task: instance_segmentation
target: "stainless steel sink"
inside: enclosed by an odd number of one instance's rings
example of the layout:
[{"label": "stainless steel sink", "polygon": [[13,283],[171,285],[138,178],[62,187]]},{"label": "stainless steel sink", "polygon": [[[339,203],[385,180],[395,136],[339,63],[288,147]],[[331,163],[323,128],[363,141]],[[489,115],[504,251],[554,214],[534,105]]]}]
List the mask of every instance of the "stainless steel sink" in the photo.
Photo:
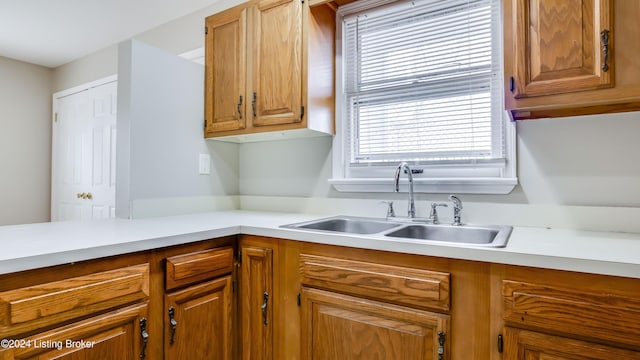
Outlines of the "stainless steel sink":
[{"label": "stainless steel sink", "polygon": [[504,247],[512,230],[511,226],[476,226],[464,225],[460,226],[440,225],[421,224],[419,225],[409,225],[387,233],[384,235],[390,237],[405,238],[467,244],[482,245],[490,245],[493,247]]},{"label": "stainless steel sink", "polygon": [[308,222],[282,226],[289,228],[315,230],[337,232],[363,234],[370,234],[379,233],[399,226],[399,224],[389,222],[382,220],[377,220],[365,218],[349,217],[336,217],[332,218],[324,219]]},{"label": "stainless steel sink", "polygon": [[377,239],[395,239],[399,241],[403,239],[410,241],[418,240],[427,243],[447,243],[480,247],[505,247],[512,230],[512,226],[486,226],[464,225],[459,226],[445,225],[437,225],[425,223],[420,223],[420,219],[396,219],[390,220],[344,216],[337,216],[329,218],[281,226],[285,228],[318,232],[326,232],[367,235]]}]

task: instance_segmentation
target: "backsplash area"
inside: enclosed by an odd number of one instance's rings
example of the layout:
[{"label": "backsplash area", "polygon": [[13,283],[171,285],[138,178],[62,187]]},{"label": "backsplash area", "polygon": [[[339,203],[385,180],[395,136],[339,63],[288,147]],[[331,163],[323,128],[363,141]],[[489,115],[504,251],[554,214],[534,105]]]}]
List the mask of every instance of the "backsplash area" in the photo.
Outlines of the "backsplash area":
[{"label": "backsplash area", "polygon": [[[591,230],[640,232],[640,224],[635,220],[640,214],[640,142],[636,141],[640,129],[640,112],[588,116],[517,122],[518,176],[519,185],[509,195],[462,195],[465,206],[463,213],[468,222],[505,223],[522,226],[558,227]],[[239,188],[241,209],[252,210],[298,211],[316,213],[346,213],[354,215],[383,216],[386,208],[378,202],[382,200],[395,200],[397,212],[402,212],[406,205],[406,193],[363,194],[336,192],[327,181],[332,176],[332,137],[243,144],[239,148]],[[446,194],[418,194],[416,207],[419,214],[427,212],[427,202],[446,200]],[[446,209],[442,209],[444,221],[449,215]]]}]

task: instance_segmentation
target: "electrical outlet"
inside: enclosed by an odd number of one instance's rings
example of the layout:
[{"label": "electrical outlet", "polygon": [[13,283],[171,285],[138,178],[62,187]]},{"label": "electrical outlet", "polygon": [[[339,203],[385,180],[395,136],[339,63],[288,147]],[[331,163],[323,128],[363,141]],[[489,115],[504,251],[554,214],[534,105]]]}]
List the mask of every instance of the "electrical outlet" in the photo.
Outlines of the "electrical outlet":
[{"label": "electrical outlet", "polygon": [[199,174],[203,175],[207,175],[210,174],[210,155],[208,154],[199,154]]}]

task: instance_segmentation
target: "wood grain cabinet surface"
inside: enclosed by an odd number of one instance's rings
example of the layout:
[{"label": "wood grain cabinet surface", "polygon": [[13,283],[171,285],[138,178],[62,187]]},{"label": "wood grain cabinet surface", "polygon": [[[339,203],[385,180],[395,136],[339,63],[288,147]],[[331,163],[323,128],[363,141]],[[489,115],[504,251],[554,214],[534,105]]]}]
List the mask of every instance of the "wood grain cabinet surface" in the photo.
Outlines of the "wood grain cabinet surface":
[{"label": "wood grain cabinet surface", "polygon": [[84,359],[94,359],[98,360],[107,359],[138,360],[149,359],[146,342],[148,307],[146,302],[113,311],[94,317],[19,339],[15,346],[0,348],[0,359],[4,360],[33,359],[63,359],[67,360]]},{"label": "wood grain cabinet surface", "polygon": [[303,354],[301,359],[326,360],[341,359],[345,360],[372,359],[440,360],[449,359],[449,346],[445,338],[449,332],[449,316],[390,304],[327,291],[303,287],[301,299],[302,312],[302,325],[301,334]]},{"label": "wood grain cabinet surface", "polygon": [[640,43],[636,40],[640,33],[635,19],[640,10],[640,4],[633,0],[503,0],[504,9],[505,105],[515,119],[568,116],[640,110],[640,61],[637,55],[640,51]]},{"label": "wood grain cabinet surface", "polygon": [[165,295],[165,351],[164,358],[177,360],[186,359],[209,359],[232,360],[234,355],[233,346],[233,331],[232,280],[231,276],[227,275],[218,279],[191,286]]},{"label": "wood grain cabinet surface", "polygon": [[335,14],[332,8],[324,4],[310,8],[308,3],[297,0],[255,0],[205,18],[207,30],[205,46],[205,138],[218,138],[229,141],[242,141],[242,135],[291,130],[298,130],[299,136],[304,136],[333,133],[334,81],[333,69],[334,55]]},{"label": "wood grain cabinet surface", "polygon": [[26,287],[0,292],[0,336],[23,333],[50,326],[135,302],[146,299],[149,295],[149,263],[132,266],[49,282],[41,283]]},{"label": "wood grain cabinet surface", "polygon": [[637,279],[621,278],[547,270],[509,267],[506,276],[502,281],[502,315],[505,323],[504,334],[504,360],[565,359],[569,360],[608,359],[640,359],[640,286]]},{"label": "wood grain cabinet surface", "polygon": [[449,359],[451,336],[449,329],[450,317],[450,273],[327,256],[321,256],[302,253],[299,258],[302,289],[301,298],[301,327],[302,359],[314,360],[331,359]]},{"label": "wood grain cabinet surface", "polygon": [[240,247],[242,255],[241,266],[240,315],[242,326],[241,334],[242,344],[242,359],[249,360],[268,360],[273,359],[274,307],[276,303],[276,295],[273,291],[273,249],[265,246],[244,245]]}]

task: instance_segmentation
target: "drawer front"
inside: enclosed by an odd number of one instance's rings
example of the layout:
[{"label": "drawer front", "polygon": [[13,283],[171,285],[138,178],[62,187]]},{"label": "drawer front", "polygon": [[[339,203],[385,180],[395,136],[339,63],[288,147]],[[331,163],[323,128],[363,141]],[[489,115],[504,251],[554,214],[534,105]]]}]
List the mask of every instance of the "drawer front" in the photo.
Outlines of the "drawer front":
[{"label": "drawer front", "polygon": [[503,280],[504,321],[522,327],[528,327],[538,329],[543,329],[618,343],[640,346],[640,299],[620,296],[609,293],[599,293],[546,286],[543,285]]},{"label": "drawer front", "polygon": [[10,328],[15,330],[36,328],[87,315],[147,298],[149,294],[149,264],[137,265],[38,285],[7,291],[0,293],[0,325],[4,331]]},{"label": "drawer front", "polygon": [[233,272],[233,250],[230,246],[225,248],[206,250],[167,258],[166,265],[166,286],[167,290],[207,280]]},{"label": "drawer front", "polygon": [[414,307],[448,312],[450,308],[450,274],[441,272],[341,259],[328,257],[300,254],[300,271],[302,284],[313,287],[322,288],[392,303]]}]

